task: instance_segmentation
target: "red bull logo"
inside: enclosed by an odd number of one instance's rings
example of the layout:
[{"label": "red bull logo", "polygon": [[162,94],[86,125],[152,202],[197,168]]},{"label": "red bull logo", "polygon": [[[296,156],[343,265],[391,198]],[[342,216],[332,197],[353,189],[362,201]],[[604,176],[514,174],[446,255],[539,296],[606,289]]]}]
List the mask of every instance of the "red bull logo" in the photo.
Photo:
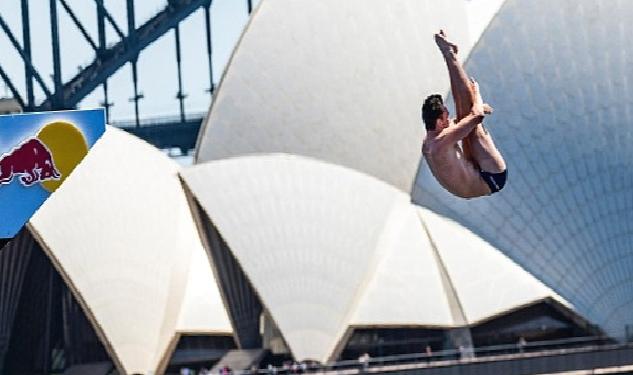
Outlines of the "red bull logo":
[{"label": "red bull logo", "polygon": [[81,130],[71,123],[64,121],[55,121],[44,125],[34,136],[30,136],[10,151],[0,156],[0,189],[4,185],[8,185],[17,179],[23,186],[28,187],[39,184],[49,192],[54,192],[88,152],[88,145]]},{"label": "red bull logo", "polygon": [[32,138],[25,141],[8,153],[5,154],[0,157],[0,185],[11,183],[14,177],[19,177],[20,182],[25,186],[30,186],[36,183],[51,180],[60,180],[61,174],[55,166],[51,152],[46,145],[36,138]]}]

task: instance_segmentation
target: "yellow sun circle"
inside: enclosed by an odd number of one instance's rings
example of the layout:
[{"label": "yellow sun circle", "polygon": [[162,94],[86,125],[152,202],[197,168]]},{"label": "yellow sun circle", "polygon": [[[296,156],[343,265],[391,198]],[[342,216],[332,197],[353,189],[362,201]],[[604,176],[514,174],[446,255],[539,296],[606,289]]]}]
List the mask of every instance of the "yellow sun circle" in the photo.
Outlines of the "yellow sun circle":
[{"label": "yellow sun circle", "polygon": [[77,127],[70,123],[61,121],[46,124],[38,133],[37,137],[42,143],[46,145],[51,153],[55,167],[61,175],[60,179],[56,180],[49,180],[42,182],[43,187],[48,191],[52,193],[61,185],[66,178],[86,155],[88,151],[88,145],[82,133]]}]

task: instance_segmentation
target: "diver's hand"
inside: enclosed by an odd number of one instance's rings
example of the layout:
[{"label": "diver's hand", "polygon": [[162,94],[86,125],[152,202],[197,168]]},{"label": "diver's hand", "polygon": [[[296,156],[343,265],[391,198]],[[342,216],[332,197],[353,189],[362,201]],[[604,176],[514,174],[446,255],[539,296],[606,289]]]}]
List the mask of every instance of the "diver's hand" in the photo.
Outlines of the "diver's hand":
[{"label": "diver's hand", "polygon": [[493,113],[493,108],[488,104],[483,102],[480,92],[479,86],[477,82],[472,78],[471,78],[473,93],[473,105],[471,111],[474,115],[478,116],[482,116]]}]

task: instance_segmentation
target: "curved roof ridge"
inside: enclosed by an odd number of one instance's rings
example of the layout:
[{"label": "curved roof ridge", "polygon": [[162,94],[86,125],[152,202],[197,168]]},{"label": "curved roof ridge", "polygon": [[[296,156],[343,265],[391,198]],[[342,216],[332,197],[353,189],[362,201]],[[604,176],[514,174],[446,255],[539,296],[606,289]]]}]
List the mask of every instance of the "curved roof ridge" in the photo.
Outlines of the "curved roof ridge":
[{"label": "curved roof ridge", "polygon": [[333,350],[339,337],[344,331],[355,306],[354,301],[379,255],[378,246],[386,221],[396,202],[410,204],[407,195],[375,178],[345,167],[295,155],[276,154],[270,155],[249,156],[213,161],[184,169],[181,174],[188,187],[219,231],[283,335],[295,358],[309,358],[325,361]]},{"label": "curved roof ridge", "polygon": [[174,335],[187,284],[187,271],[193,249],[190,243],[198,238],[181,183],[177,177],[178,165],[152,146],[118,129],[108,127],[106,132],[66,182],[42,207],[32,218],[30,225],[80,302],[89,318],[106,339],[106,347],[111,347],[116,356],[113,360],[127,373],[145,373],[155,371],[159,360]]},{"label": "curved roof ridge", "polygon": [[423,133],[419,112],[421,95],[448,91],[449,83],[443,60],[433,40],[433,33],[443,27],[459,45],[468,45],[467,14],[464,0],[434,1],[430,0],[368,1],[363,0],[299,2],[288,0],[268,1],[264,0],[242,36],[215,96],[198,141],[196,159],[197,163],[253,153],[283,152],[308,156],[361,171],[379,178],[406,193],[410,193],[420,158],[420,144]]},{"label": "curved roof ridge", "polygon": [[558,301],[570,306],[564,299],[503,253],[469,230],[458,223],[424,208],[419,208],[419,212],[436,241],[436,247],[443,260],[464,312],[467,324],[483,319],[487,317],[539,298],[552,297]]}]

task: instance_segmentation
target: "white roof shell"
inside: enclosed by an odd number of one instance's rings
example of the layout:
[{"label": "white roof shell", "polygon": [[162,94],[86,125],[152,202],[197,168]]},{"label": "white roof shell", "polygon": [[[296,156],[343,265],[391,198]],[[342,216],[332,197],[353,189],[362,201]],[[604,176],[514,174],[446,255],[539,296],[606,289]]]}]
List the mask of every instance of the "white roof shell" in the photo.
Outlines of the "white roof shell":
[{"label": "white roof shell", "polygon": [[346,326],[347,317],[352,311],[357,295],[374,267],[376,249],[384,225],[392,209],[400,202],[408,200],[406,195],[396,195],[393,188],[359,173],[347,173],[344,168],[290,156],[278,155],[267,157],[255,157],[223,160],[187,168],[181,172],[187,185],[218,229],[280,329],[296,358],[326,360]]},{"label": "white roof shell", "polygon": [[[47,201],[31,220],[30,228],[82,306],[120,371],[127,373],[154,373],[170,353],[168,349],[177,329],[204,327],[230,333],[231,327],[218,294],[208,262],[194,264],[198,258],[205,256],[181,185],[177,176],[178,166],[154,147],[122,131],[110,127],[60,189]],[[203,318],[196,309],[202,306],[213,313]],[[201,305],[192,303],[192,297],[201,300]]]},{"label": "white roof shell", "polygon": [[[461,226],[412,205],[407,195],[380,180],[347,168],[299,156],[275,154],[235,158],[210,162],[184,169],[181,173],[186,184],[220,233],[281,331],[295,358],[325,361],[332,356],[351,325],[410,325],[448,327],[465,324],[555,294],[493,248]],[[467,266],[455,255],[462,251],[474,253],[462,259],[477,258],[480,269]],[[464,311],[452,311],[460,304],[451,300],[445,288],[454,288],[458,299],[465,305]],[[506,294],[512,286],[522,287],[524,291],[512,297]],[[500,274],[481,279],[481,270],[495,270]],[[434,242],[430,240],[422,220],[428,220],[427,226]],[[434,237],[454,237],[449,241],[437,241]],[[465,250],[462,241],[469,241]]]},{"label": "white roof shell", "polygon": [[188,272],[188,280],[176,329],[180,333],[193,333],[200,334],[204,333],[213,334],[232,334],[232,328],[217,285],[215,277],[212,271],[209,259],[204,249],[203,250],[196,235],[196,243],[191,255],[191,260]]},{"label": "white roof shell", "polygon": [[199,136],[196,159],[201,162],[248,154],[281,152],[312,157],[358,170],[387,182],[407,193],[411,191],[420,156],[420,143],[423,136],[420,114],[421,101],[431,92],[445,93],[449,85],[444,63],[433,39],[433,33],[442,28],[464,49],[464,57],[470,45],[465,2],[461,0],[404,0],[394,1],[372,0],[262,0],[242,37],[226,70]]},{"label": "white roof shell", "polygon": [[501,252],[473,233],[456,222],[425,209],[419,207],[419,214],[426,225],[430,236],[436,247],[440,257],[459,299],[464,315],[468,324],[472,324],[524,304],[547,297],[552,297],[571,308],[567,302],[523,269]]},{"label": "white roof shell", "polygon": [[376,254],[377,264],[369,282],[367,282],[350,321],[350,325],[416,325],[449,327],[455,324],[449,305],[433,248],[424,230],[416,208],[407,200],[403,200],[401,204],[394,208],[382,231],[383,241]]}]

